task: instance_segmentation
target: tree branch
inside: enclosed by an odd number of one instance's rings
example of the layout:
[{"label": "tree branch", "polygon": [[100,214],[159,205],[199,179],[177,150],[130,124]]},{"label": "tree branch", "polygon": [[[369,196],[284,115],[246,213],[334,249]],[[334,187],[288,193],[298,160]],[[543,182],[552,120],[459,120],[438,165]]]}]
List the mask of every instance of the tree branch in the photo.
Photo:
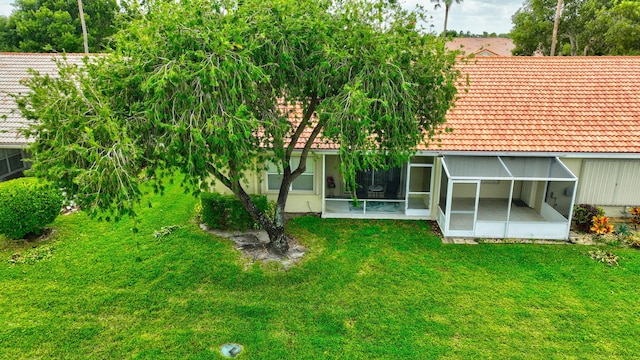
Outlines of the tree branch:
[{"label": "tree branch", "polygon": [[318,106],[319,100],[317,94],[314,92],[302,120],[301,121],[292,137],[291,136],[290,142],[287,148],[286,155],[286,161],[290,160],[291,155],[297,143],[305,128],[308,124],[315,111],[317,104]]}]

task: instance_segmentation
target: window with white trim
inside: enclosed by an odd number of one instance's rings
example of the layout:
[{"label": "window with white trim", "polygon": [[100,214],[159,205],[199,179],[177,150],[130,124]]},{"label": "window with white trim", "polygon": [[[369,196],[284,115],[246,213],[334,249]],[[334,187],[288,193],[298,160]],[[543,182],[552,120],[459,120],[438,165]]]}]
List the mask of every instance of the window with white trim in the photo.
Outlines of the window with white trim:
[{"label": "window with white trim", "polygon": [[[296,178],[291,185],[290,190],[295,191],[314,191],[315,167],[315,160],[311,158],[307,158],[305,171]],[[267,168],[267,174],[266,178],[268,191],[279,191],[283,178],[283,170],[279,167],[269,161]],[[292,171],[295,171],[299,165],[300,159],[299,157],[292,157],[290,163]]]}]

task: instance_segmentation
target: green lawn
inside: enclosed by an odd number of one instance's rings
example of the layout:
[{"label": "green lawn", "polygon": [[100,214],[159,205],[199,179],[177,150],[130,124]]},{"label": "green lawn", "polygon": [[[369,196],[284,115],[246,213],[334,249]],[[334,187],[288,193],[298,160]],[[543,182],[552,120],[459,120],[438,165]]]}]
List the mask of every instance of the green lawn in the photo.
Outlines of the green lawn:
[{"label": "green lawn", "polygon": [[[289,224],[289,231],[310,248],[304,262],[285,272],[273,265],[247,265],[227,241],[202,232],[192,220],[196,201],[174,185],[164,197],[150,197],[154,208],[141,210],[140,233],[132,235],[130,222],[100,223],[79,214],[58,217],[54,238],[37,246],[52,246],[51,258],[32,264],[9,264],[10,257],[17,252],[24,254],[33,244],[22,244],[0,239],[0,359],[38,358],[93,359],[143,358],[148,359],[217,359],[220,345],[234,341],[246,347],[240,359],[427,359],[431,358],[454,359],[630,359],[640,354],[640,251],[629,249],[608,248],[620,256],[620,266],[609,267],[588,258],[590,247],[561,245],[443,245],[424,222],[329,220],[309,217],[296,219]],[[183,226],[163,238],[153,238],[153,231],[172,224]]]}]

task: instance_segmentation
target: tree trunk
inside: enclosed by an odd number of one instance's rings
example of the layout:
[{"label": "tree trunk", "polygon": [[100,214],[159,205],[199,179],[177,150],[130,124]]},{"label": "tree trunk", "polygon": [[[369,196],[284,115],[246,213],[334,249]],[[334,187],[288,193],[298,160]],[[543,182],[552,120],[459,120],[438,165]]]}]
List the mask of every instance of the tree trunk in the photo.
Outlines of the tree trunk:
[{"label": "tree trunk", "polygon": [[88,41],[87,32],[84,14],[82,0],[78,0],[79,15],[81,23],[82,32],[83,38],[83,42],[84,50],[85,54],[88,54],[89,50],[88,49]]},{"label": "tree trunk", "polygon": [[270,241],[267,245],[267,249],[274,254],[281,256],[286,254],[289,249],[288,238],[285,232],[285,226],[284,205],[286,202],[286,194],[283,202],[279,201],[276,203],[275,216],[272,222],[253,202],[248,194],[243,190],[236,192],[236,195],[243,204],[245,208],[262,227],[267,232]]},{"label": "tree trunk", "polygon": [[270,241],[267,247],[270,252],[277,255],[281,256],[286,254],[289,249],[288,238],[285,232],[284,226],[279,227],[275,227],[269,231],[268,229],[267,231]]},{"label": "tree trunk", "polygon": [[555,54],[557,40],[557,36],[559,25],[562,8],[563,0],[558,0],[557,9],[554,24],[552,38],[550,54],[550,56],[554,56]]},{"label": "tree trunk", "polygon": [[225,179],[230,186],[228,186],[234,193],[249,213],[265,230],[269,236],[270,241],[267,247],[271,252],[277,255],[283,255],[287,252],[289,247],[285,231],[284,205],[286,202],[286,193],[284,197],[284,201],[280,201],[280,196],[276,205],[276,213],[273,222],[255,205],[251,198],[242,187],[238,180],[232,183],[218,172],[214,172],[219,179]]},{"label": "tree trunk", "polygon": [[442,36],[445,37],[447,36],[447,30],[448,16],[450,8],[450,5],[445,4],[445,13],[444,24],[444,28]]}]

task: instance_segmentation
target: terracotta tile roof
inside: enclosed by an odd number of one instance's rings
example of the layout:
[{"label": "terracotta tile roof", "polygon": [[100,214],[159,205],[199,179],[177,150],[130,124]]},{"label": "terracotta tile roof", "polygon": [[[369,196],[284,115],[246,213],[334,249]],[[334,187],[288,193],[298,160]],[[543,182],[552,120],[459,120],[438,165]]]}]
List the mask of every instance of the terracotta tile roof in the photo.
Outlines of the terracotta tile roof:
[{"label": "terracotta tile roof", "polygon": [[[0,147],[25,147],[28,141],[18,134],[17,130],[25,121],[22,117],[13,98],[8,94],[16,94],[23,93],[28,89],[20,84],[20,80],[29,76],[27,70],[31,68],[44,74],[48,74],[52,75],[57,73],[56,63],[52,60],[58,55],[50,54],[18,53],[0,53]],[[67,54],[67,58],[71,61],[80,63],[84,55],[76,54]],[[6,115],[6,120],[2,117]]]},{"label": "terracotta tile roof", "polygon": [[464,55],[476,54],[486,56],[512,56],[512,51],[515,47],[515,46],[512,40],[508,38],[472,38],[461,37],[457,38],[454,38],[446,43],[447,50],[461,50]]},{"label": "terracotta tile roof", "polygon": [[621,153],[640,153],[640,57],[484,57],[472,60],[468,65],[461,65],[462,72],[468,74],[470,83],[467,93],[461,90],[455,107],[447,114],[447,126],[453,128],[453,133],[441,135],[441,147],[431,145],[430,149],[458,151],[558,152]]},{"label": "terracotta tile roof", "polygon": [[[440,146],[435,143],[423,150],[448,152],[467,151],[508,152],[540,152],[563,153],[567,152],[612,153],[640,153],[640,57],[479,57],[459,66],[464,74],[468,74],[470,84],[466,93],[461,87],[456,105],[447,115],[447,127],[454,128],[452,133],[440,135]],[[12,54],[0,53],[0,115],[7,115],[9,122],[0,121],[0,130],[9,130],[9,133],[0,133],[0,147],[25,145],[25,140],[15,135],[15,128],[24,121],[17,112],[11,112],[16,106],[7,93],[25,91],[18,81],[27,75],[26,68],[34,68],[42,72],[55,72],[51,54]],[[313,148],[325,150],[336,150],[338,146],[319,139]],[[296,147],[302,148],[306,137],[312,132],[308,127]],[[287,110],[293,117],[301,115],[301,111],[297,106]],[[81,56],[73,55],[69,58],[80,61]]]}]

